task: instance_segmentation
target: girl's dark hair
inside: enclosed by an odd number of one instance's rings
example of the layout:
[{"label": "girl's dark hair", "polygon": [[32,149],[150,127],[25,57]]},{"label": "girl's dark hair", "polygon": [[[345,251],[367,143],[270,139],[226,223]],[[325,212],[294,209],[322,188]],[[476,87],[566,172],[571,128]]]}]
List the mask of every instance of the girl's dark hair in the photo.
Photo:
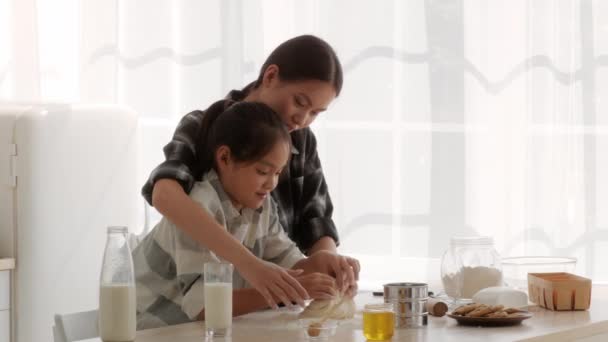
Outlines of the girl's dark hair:
[{"label": "girl's dark hair", "polygon": [[220,146],[225,145],[229,147],[232,159],[237,162],[254,162],[265,156],[278,141],[285,141],[290,147],[291,139],[286,126],[277,114],[268,106],[262,103],[254,102],[237,102],[224,111],[215,106],[223,106],[223,100],[211,106],[206,112],[201,127],[201,137],[208,137],[201,142],[206,146],[198,146],[199,151],[202,151],[201,170],[204,173],[210,170],[215,164],[215,152]]},{"label": "girl's dark hair", "polygon": [[257,87],[262,83],[264,73],[268,67],[273,64],[278,65],[280,79],[284,81],[318,80],[332,83],[338,97],[342,87],[343,77],[341,64],[333,48],[325,41],[315,36],[309,35],[302,35],[288,40],[279,45],[269,56],[263,65],[257,80],[254,86]]}]

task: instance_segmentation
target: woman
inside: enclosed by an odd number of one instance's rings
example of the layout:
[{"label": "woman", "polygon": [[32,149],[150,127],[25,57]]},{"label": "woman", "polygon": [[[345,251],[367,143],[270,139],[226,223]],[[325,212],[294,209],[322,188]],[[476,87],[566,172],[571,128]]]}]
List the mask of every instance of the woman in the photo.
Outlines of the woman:
[{"label": "woman", "polygon": [[[202,177],[202,157],[205,147],[201,123],[206,114],[225,110],[237,101],[254,101],[264,103],[277,112],[290,131],[292,142],[292,149],[289,163],[272,195],[278,205],[281,224],[300,249],[310,256],[321,251],[335,253],[339,241],[337,231],[331,218],[333,209],[316,149],[316,139],[308,127],[321,112],[325,111],[331,102],[339,95],[342,85],[342,71],[340,63],[333,49],[324,41],[314,36],[306,35],[293,38],[279,45],[270,55],[262,67],[258,79],[240,91],[232,90],[225,100],[216,102],[204,111],[194,111],[186,115],[180,122],[171,141],[164,149],[166,160],[153,171],[141,192],[148,202],[186,234],[222,258],[231,262],[242,276],[264,297],[270,306],[275,307],[277,301],[287,305],[294,301],[303,306],[303,299],[308,298],[306,291],[292,276],[299,274],[297,270],[286,270],[276,265],[259,260],[246,248],[229,234],[204,210],[187,196],[193,184]],[[331,266],[339,287],[354,294],[360,265],[356,259],[346,257],[334,258]]]}]

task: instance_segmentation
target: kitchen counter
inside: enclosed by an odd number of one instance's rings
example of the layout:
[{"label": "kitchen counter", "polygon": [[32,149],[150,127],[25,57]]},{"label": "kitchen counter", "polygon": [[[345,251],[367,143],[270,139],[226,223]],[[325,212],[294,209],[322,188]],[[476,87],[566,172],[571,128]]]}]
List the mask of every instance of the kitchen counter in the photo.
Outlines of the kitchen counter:
[{"label": "kitchen counter", "polygon": [[[397,329],[392,341],[524,341],[532,342],[581,340],[587,342],[608,340],[608,286],[598,286],[593,287],[591,308],[587,311],[552,312],[535,306],[529,309],[535,315],[518,326],[492,328],[459,326],[453,319],[446,317],[429,317],[428,327],[411,329]],[[290,341],[298,339],[302,340],[304,336],[293,319],[298,313],[287,309],[276,311],[266,311],[253,313],[234,319],[232,341]],[[138,331],[136,342],[158,342],[162,341],[183,342],[203,341],[204,322],[196,322],[162,328]],[[354,319],[342,322],[338,327],[336,335],[327,341],[361,342],[365,341],[362,331],[360,313]],[[371,293],[363,292],[356,296],[357,309],[361,309],[366,303],[383,301],[381,297],[372,297]],[[99,341],[101,339],[93,339],[88,341]]]},{"label": "kitchen counter", "polygon": [[10,270],[14,269],[15,265],[15,260],[12,258],[0,258],[0,271],[9,270]]}]

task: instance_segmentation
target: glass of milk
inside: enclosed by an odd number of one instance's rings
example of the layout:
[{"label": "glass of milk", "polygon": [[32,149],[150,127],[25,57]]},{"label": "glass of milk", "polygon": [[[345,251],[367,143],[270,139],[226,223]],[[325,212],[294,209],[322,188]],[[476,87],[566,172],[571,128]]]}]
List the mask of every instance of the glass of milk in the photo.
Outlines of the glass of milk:
[{"label": "glass of milk", "polygon": [[106,245],[104,253],[100,282],[99,309],[99,330],[101,339],[105,342],[119,342],[134,341],[136,333],[136,297],[132,256],[128,241],[128,227],[108,227]]},{"label": "glass of milk", "polygon": [[204,263],[204,305],[206,337],[211,338],[215,336],[227,337],[231,336],[232,314],[232,279],[233,265],[229,263],[217,262]]}]

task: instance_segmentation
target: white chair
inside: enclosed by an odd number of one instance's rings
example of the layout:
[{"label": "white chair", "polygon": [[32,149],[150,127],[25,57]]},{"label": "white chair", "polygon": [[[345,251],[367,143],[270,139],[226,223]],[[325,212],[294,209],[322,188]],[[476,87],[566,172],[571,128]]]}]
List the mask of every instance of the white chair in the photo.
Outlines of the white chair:
[{"label": "white chair", "polygon": [[93,338],[99,336],[98,325],[98,310],[89,311],[62,315],[58,314],[55,315],[55,324],[53,327],[54,342],[70,342]]}]

